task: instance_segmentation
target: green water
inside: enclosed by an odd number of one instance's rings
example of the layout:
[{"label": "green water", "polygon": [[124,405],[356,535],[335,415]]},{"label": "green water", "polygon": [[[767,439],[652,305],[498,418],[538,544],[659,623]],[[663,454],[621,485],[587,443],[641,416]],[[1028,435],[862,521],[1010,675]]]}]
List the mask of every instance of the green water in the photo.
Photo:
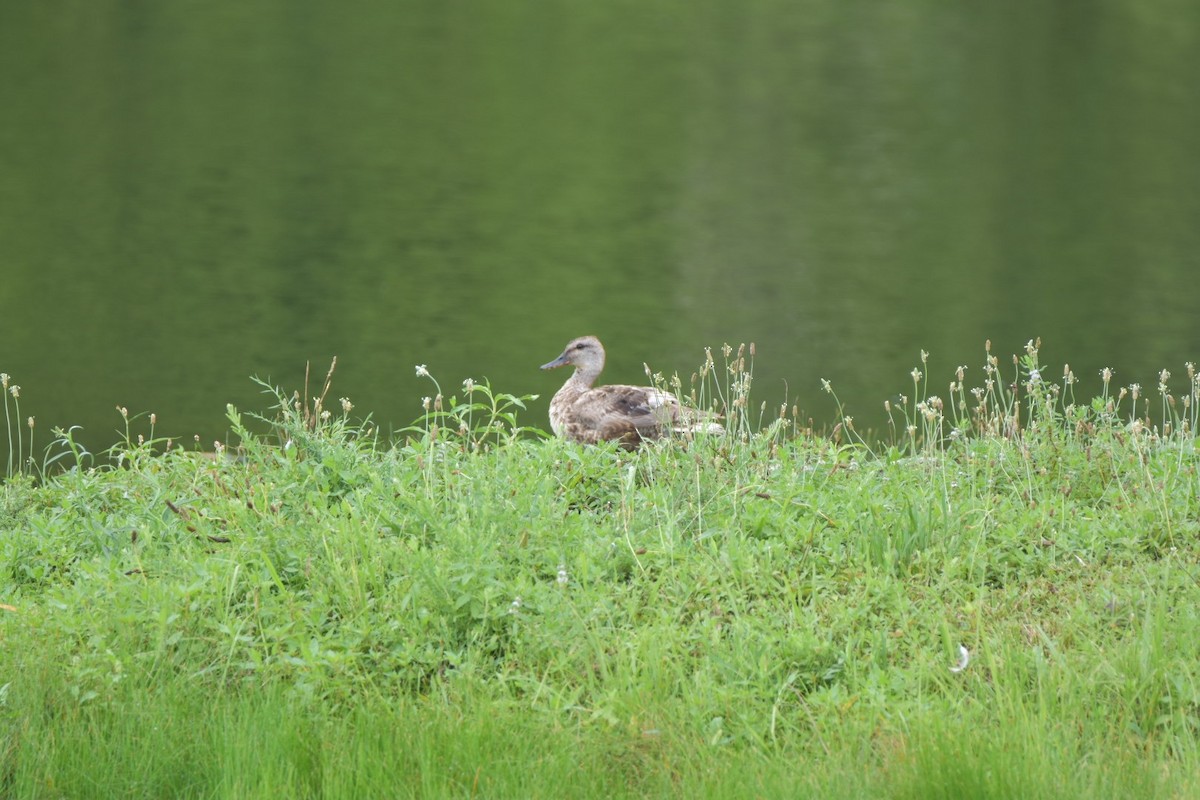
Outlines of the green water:
[{"label": "green water", "polygon": [[158,415],[159,431],[211,440],[224,432],[224,403],[264,408],[250,374],[298,387],[307,360],[319,371],[339,356],[333,391],[389,427],[408,424],[431,389],[412,369],[426,363],[448,392],[469,375],[514,393],[541,392],[528,422],[543,423],[546,400],[563,376],[537,371],[572,335],[596,333],[609,345],[608,381],[638,381],[643,365],[690,374],[708,345],[756,341],[756,399],[795,402],[820,421],[835,417],[818,379],[830,378],[860,425],[880,425],[883,399],[905,390],[923,347],[937,388],[963,363],[978,375],[986,337],[1006,356],[1037,335],[1052,366],[1069,359],[1090,392],[1102,366],[1116,367],[1118,381],[1153,385],[1155,370],[1200,358],[1200,316],[1195,312],[1200,193],[1200,5],[1182,0],[1023,0],[981,3],[762,0],[405,2],[51,0],[0,6],[0,367],[22,385],[21,414],[35,414],[42,443],[51,425],[82,424],[93,448],[113,442],[117,405]]}]

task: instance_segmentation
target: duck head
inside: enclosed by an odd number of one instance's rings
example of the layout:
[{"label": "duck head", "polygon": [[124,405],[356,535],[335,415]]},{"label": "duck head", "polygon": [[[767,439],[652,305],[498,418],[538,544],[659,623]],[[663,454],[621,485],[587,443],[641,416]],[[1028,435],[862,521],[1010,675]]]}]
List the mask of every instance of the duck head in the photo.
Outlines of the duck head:
[{"label": "duck head", "polygon": [[598,375],[605,365],[605,351],[599,339],[594,336],[584,336],[572,340],[557,358],[541,366],[542,370],[547,370],[569,365],[575,366],[577,370],[592,376]]}]

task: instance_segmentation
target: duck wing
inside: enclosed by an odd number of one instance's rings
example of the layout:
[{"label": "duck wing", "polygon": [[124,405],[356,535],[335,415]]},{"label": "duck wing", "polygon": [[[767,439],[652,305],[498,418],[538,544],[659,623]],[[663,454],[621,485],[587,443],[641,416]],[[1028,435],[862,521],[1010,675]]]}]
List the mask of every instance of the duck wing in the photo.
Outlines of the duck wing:
[{"label": "duck wing", "polygon": [[617,440],[633,444],[640,440],[657,438],[675,422],[679,413],[679,402],[672,394],[653,388],[622,385],[607,385],[592,389],[580,395],[571,405],[565,416],[569,417],[572,438],[588,441]]}]

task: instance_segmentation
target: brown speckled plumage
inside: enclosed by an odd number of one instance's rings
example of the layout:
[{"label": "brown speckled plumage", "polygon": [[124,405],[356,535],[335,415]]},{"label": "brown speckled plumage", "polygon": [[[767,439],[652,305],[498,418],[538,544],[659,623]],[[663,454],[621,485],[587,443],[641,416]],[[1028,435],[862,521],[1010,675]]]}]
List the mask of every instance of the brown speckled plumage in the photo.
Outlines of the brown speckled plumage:
[{"label": "brown speckled plumage", "polygon": [[685,412],[674,395],[653,387],[622,385],[592,386],[605,365],[605,351],[600,341],[594,336],[584,336],[571,341],[559,357],[541,367],[545,370],[570,365],[576,368],[550,402],[550,422],[555,435],[588,445],[601,441],[618,441],[625,449],[634,449],[644,440],[658,439],[671,432],[706,431],[715,433],[723,430],[717,423],[699,422],[692,418],[694,412]]}]

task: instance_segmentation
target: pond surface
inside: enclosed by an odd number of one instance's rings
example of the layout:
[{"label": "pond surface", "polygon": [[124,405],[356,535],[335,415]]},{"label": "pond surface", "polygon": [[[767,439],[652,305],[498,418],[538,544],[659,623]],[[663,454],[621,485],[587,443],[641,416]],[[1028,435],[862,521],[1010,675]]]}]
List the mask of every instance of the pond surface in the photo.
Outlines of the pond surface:
[{"label": "pond surface", "polygon": [[386,428],[408,425],[433,387],[413,370],[424,363],[450,394],[468,376],[514,394],[541,393],[524,422],[545,426],[545,403],[565,375],[538,371],[572,336],[594,332],[609,346],[609,382],[643,380],[642,364],[689,376],[708,346],[755,341],[755,401],[796,403],[820,424],[836,422],[836,407],[819,386],[828,377],[860,427],[883,425],[883,400],[912,389],[909,372],[927,349],[932,387],[945,386],[960,363],[977,382],[986,338],[1004,358],[1038,335],[1054,373],[1068,360],[1091,395],[1101,367],[1115,367],[1118,381],[1154,386],[1158,368],[1170,368],[1180,389],[1186,359],[1200,360],[1200,200],[1199,5],[1181,0],[1013,0],[1002,4],[767,0],[404,2],[61,0],[0,6],[0,368],[21,385],[21,415],[36,414],[40,446],[53,426],[79,424],[93,449],[114,442],[118,405],[158,416],[158,431],[210,441],[225,435],[224,404],[262,411],[269,405],[249,375],[299,389],[307,361],[319,374],[338,356],[332,397],[348,396]]}]

